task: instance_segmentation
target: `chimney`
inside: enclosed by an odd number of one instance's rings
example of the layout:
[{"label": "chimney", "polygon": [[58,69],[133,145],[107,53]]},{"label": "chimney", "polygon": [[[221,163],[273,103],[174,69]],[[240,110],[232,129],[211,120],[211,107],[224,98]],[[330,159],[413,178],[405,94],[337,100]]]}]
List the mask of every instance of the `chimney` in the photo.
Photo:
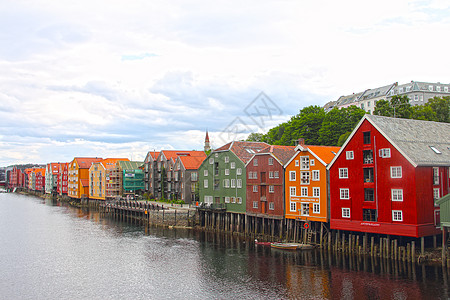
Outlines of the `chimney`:
[{"label": "chimney", "polygon": [[303,138],[299,138],[298,141],[298,145],[304,146],[305,144],[305,142]]}]

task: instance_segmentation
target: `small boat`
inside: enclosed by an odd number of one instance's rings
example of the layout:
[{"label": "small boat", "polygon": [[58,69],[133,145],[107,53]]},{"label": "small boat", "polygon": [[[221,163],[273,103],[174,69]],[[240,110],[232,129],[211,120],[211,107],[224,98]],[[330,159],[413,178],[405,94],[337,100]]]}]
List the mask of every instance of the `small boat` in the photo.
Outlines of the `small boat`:
[{"label": "small boat", "polygon": [[274,243],[271,242],[259,242],[256,238],[255,241],[255,245],[270,246]]},{"label": "small boat", "polygon": [[288,250],[297,250],[298,248],[298,244],[286,243],[272,243],[271,246],[272,248]]}]

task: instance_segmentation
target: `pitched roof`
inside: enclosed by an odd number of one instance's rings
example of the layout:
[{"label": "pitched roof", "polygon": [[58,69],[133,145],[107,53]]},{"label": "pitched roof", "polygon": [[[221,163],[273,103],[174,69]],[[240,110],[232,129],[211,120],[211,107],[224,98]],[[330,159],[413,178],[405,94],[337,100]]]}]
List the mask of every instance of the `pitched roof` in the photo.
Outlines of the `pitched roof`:
[{"label": "pitched roof", "polygon": [[394,118],[372,115],[365,115],[365,118],[381,133],[415,166],[450,166],[450,123],[437,122],[408,119]]},{"label": "pitched roof", "polygon": [[102,159],[103,158],[93,157],[75,157],[74,160],[76,160],[79,168],[82,169],[89,169],[92,164],[92,163],[101,161]]},{"label": "pitched roof", "polygon": [[307,145],[306,148],[310,150],[317,157],[321,159],[325,164],[326,165],[330,163],[339,151],[341,147],[329,146],[319,146]]},{"label": "pitched roof", "polygon": [[227,151],[231,151],[240,159],[245,163],[246,163],[251,159],[253,155],[270,146],[269,144],[262,142],[257,142],[237,141],[233,141],[219,148],[214,150],[213,152]]},{"label": "pitched roof", "polygon": [[100,162],[104,167],[106,169],[111,169],[115,167],[117,161],[129,161],[129,159],[127,158],[108,158],[106,159],[105,159]]},{"label": "pitched roof", "polygon": [[153,160],[156,160],[160,152],[158,151],[149,151],[146,156],[145,161],[146,162],[147,162],[150,160],[147,158],[152,157]]},{"label": "pitched roof", "polygon": [[140,168],[144,163],[145,162],[133,161],[117,161],[117,162],[122,170],[135,170]]},{"label": "pitched roof", "polygon": [[195,156],[181,156],[177,158],[181,161],[181,162],[185,168],[185,169],[190,170],[194,170],[199,168],[199,167],[205,159],[207,157]]},{"label": "pitched roof", "polygon": [[175,161],[178,156],[189,156],[206,157],[206,155],[204,151],[192,151],[174,150],[161,150],[160,155],[162,154],[167,158],[165,159],[170,160],[172,157],[174,160]]},{"label": "pitched roof", "polygon": [[258,154],[268,153],[272,153],[281,163],[283,165],[285,165],[292,157],[295,153],[295,146],[290,146],[274,145],[270,145],[259,152]]}]

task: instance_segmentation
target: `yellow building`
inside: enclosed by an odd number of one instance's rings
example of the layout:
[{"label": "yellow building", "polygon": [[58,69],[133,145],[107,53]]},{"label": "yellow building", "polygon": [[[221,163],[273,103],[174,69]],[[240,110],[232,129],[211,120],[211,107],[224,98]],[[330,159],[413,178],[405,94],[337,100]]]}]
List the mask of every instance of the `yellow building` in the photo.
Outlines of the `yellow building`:
[{"label": "yellow building", "polygon": [[89,197],[89,169],[93,163],[103,160],[102,158],[82,157],[76,157],[69,163],[68,170],[68,197],[79,199]]},{"label": "yellow building", "polygon": [[106,188],[107,183],[108,183],[111,170],[115,168],[117,161],[130,161],[126,158],[108,158],[101,161],[94,162],[89,169],[89,198],[92,199],[105,200],[107,195]]}]

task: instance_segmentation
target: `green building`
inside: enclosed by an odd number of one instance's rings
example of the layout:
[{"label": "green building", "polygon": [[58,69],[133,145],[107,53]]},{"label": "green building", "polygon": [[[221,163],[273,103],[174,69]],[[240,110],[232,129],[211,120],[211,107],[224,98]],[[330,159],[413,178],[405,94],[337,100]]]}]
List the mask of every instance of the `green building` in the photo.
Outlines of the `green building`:
[{"label": "green building", "polygon": [[117,161],[117,165],[119,169],[122,174],[122,180],[123,194],[124,196],[129,195],[133,195],[139,193],[144,190],[144,173],[143,166],[144,162],[130,161]]},{"label": "green building", "polygon": [[199,181],[199,201],[204,206],[213,209],[218,209],[233,213],[240,213],[245,214],[246,210],[246,172],[245,165],[252,157],[256,153],[270,145],[265,143],[257,142],[234,141],[214,150],[203,162],[198,169]]}]

